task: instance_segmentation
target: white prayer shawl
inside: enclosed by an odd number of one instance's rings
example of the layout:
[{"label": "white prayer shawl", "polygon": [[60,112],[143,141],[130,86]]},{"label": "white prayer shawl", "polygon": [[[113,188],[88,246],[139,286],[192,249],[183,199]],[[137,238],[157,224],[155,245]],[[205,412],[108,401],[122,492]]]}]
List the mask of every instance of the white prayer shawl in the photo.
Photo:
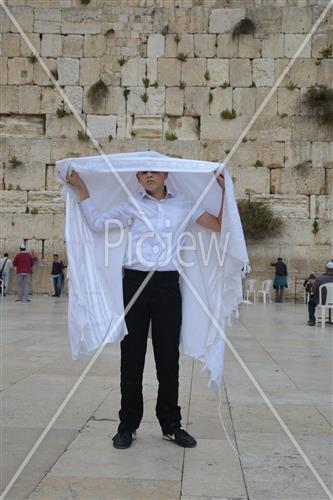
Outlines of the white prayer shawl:
[{"label": "white prayer shawl", "polygon": [[[212,179],[214,170],[224,168],[224,164],[202,161],[173,158],[150,151],[105,155],[108,161],[102,156],[63,159],[57,162],[58,180],[64,183],[63,192],[66,202],[66,224],[65,233],[69,266],[69,332],[72,355],[74,359],[97,348],[104,342],[120,341],[127,333],[123,312],[122,269],[126,246],[126,236],[122,244],[105,250],[105,234],[91,231],[81,213],[77,191],[65,183],[66,174],[73,168],[83,178],[98,211],[107,211],[119,203],[128,199],[128,195],[118,181],[115,172],[124,182],[132,194],[140,189],[135,175],[137,171],[158,171],[169,172],[167,183],[171,190],[182,193],[196,203]],[[182,294],[182,322],[180,348],[183,353],[201,361],[209,376],[209,388],[218,389],[222,377],[224,348],[224,334],[227,322],[233,311],[237,313],[239,304],[242,300],[242,288],[241,277],[242,269],[249,261],[231,179],[225,168],[225,192],[221,234],[215,233],[218,251],[214,248],[213,233],[194,223],[190,222],[186,229],[194,235],[197,250],[183,250],[182,260],[194,262],[192,267],[182,267],[187,279],[180,279]],[[201,201],[205,209],[214,214],[218,213],[221,201],[221,191],[215,180]],[[119,242],[120,229],[112,230],[106,235],[109,242]],[[220,264],[224,253],[224,263]]]}]

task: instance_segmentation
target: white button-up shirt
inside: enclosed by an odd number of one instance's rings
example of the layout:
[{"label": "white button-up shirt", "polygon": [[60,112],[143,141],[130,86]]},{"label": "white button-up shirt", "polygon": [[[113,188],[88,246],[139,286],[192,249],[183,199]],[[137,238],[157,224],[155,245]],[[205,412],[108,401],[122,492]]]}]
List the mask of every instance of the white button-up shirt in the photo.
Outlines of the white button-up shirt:
[{"label": "white button-up shirt", "polygon": [[[121,226],[129,228],[127,249],[124,262],[124,267],[137,270],[146,271],[153,269],[163,271],[176,270],[179,259],[180,248],[184,240],[186,228],[183,224],[186,217],[192,210],[194,203],[183,195],[167,190],[164,199],[158,200],[143,191],[134,195],[137,205],[131,199],[118,205],[107,212],[99,213],[90,198],[79,203],[88,226],[95,231],[104,231],[107,224],[110,229]],[[195,222],[206,210],[200,206],[193,211],[189,220]],[[150,221],[151,226],[147,225],[146,221]]]}]

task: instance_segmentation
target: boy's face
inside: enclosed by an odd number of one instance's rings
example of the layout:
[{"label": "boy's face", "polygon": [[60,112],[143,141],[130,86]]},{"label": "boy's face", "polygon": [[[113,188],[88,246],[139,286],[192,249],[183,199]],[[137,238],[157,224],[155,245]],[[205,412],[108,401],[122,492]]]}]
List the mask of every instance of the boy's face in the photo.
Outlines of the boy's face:
[{"label": "boy's face", "polygon": [[168,174],[166,172],[146,171],[141,171],[137,173],[137,178],[139,182],[144,188],[146,191],[153,192],[157,191],[164,187],[164,183],[166,179]]}]

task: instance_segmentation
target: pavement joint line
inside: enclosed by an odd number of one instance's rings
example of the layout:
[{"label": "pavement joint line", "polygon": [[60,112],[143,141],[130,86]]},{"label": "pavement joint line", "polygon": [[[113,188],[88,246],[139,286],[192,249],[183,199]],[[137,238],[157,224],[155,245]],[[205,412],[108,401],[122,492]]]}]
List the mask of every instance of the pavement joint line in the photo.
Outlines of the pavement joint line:
[{"label": "pavement joint line", "polygon": [[[199,302],[206,312],[244,370],[292,442],[306,463],[329,498],[333,500],[333,496],[312,464],[270,401],[225,334],[219,326],[215,318],[210,312],[184,273],[180,269],[180,274],[184,277]],[[25,41],[32,50],[41,65],[48,75],[82,127],[87,132],[90,139],[103,158],[111,168],[117,179],[131,199],[133,196],[115,170],[91,132],[86,126],[57,82],[39,55],[6,5],[3,0],[0,0],[0,5],[17,28]],[[243,131],[224,162],[227,162],[240,144],[247,131],[256,120],[268,101],[295,61],[333,4],[333,0],[330,1],[317,19],[312,28],[289,63],[276,82],[247,126]],[[104,348],[107,342],[107,337],[89,363],[51,420],[2,494],[0,498],[4,498],[47,433],[65,406],[72,396],[86,374]],[[217,171],[193,207],[189,215],[190,217],[199,203],[214,182],[220,171]],[[150,279],[154,271],[151,271],[132,299],[130,304],[133,305],[132,301],[135,296],[135,299]],[[124,310],[124,314],[119,319],[121,322],[125,314]]]}]

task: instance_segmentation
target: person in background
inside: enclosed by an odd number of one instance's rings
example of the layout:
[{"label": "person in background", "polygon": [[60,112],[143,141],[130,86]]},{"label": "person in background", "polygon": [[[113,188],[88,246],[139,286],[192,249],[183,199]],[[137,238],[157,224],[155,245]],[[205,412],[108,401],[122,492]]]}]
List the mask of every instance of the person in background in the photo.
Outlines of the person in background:
[{"label": "person in background", "polygon": [[[316,279],[313,285],[312,289],[312,293],[310,299],[308,303],[308,311],[309,315],[308,326],[315,326],[316,322],[315,313],[315,309],[319,302],[319,289],[320,285],[327,283],[333,282],[333,262],[329,261],[326,265],[326,272],[318,277]],[[323,301],[325,302],[326,298],[326,294],[323,293]]]},{"label": "person in background", "polygon": [[62,260],[59,260],[59,256],[56,252],[53,255],[53,261],[51,274],[53,275],[54,294],[51,296],[56,297],[60,297],[61,293],[62,284],[64,275],[63,271],[65,267],[65,266]]},{"label": "person in background", "polygon": [[5,297],[8,290],[9,281],[10,277],[10,270],[13,266],[12,260],[9,258],[9,254],[8,253],[4,253],[4,257],[0,259],[0,278],[2,281],[3,291],[2,295],[3,294]]},{"label": "person in background", "polygon": [[29,295],[29,290],[31,286],[31,280],[32,270],[34,262],[33,257],[30,252],[28,252],[25,245],[20,245],[20,251],[15,257],[13,261],[13,266],[16,267],[17,289],[17,302],[30,302]]},{"label": "person in background", "polygon": [[284,287],[288,288],[287,277],[288,274],[286,265],[280,256],[275,263],[270,264],[275,267],[275,278],[273,283],[273,287],[276,292],[276,298],[275,302],[279,303],[283,303],[283,297]]},{"label": "person in background", "polygon": [[312,288],[315,281],[316,277],[315,273],[311,272],[307,278],[305,278],[303,285],[306,295],[307,299],[307,303],[312,292]]}]

